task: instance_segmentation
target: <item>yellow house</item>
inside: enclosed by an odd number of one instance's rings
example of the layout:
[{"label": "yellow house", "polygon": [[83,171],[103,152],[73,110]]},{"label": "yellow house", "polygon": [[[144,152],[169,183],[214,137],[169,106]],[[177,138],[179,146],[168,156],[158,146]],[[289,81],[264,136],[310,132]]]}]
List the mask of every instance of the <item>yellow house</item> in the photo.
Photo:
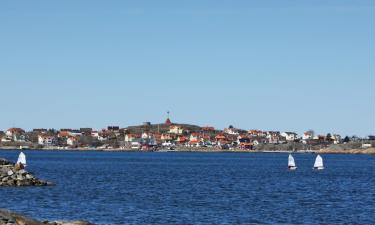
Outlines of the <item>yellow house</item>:
[{"label": "yellow house", "polygon": [[171,126],[169,132],[169,133],[174,134],[182,134],[184,130],[183,131],[182,127],[178,126],[173,125],[175,126]]}]

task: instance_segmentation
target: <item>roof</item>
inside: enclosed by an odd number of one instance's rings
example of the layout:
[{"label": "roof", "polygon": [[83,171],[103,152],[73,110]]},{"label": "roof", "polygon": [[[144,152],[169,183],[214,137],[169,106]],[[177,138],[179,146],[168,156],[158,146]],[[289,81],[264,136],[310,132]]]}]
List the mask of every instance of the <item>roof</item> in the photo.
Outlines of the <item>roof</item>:
[{"label": "roof", "polygon": [[219,139],[225,139],[227,138],[223,135],[218,135],[214,138]]},{"label": "roof", "polygon": [[19,128],[10,128],[6,131],[14,133],[24,133],[25,131],[23,129]]},{"label": "roof", "polygon": [[168,117],[167,120],[165,122],[166,125],[171,125],[172,123],[170,119]]}]

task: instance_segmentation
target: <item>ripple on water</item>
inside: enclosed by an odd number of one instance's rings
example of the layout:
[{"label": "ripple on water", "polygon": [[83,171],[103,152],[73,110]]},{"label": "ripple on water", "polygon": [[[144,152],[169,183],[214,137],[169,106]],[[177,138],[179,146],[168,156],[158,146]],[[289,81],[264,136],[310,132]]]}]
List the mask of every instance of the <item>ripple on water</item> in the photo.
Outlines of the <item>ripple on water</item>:
[{"label": "ripple on water", "polygon": [[[29,169],[40,177],[56,183],[54,187],[26,188],[0,188],[1,200],[0,207],[15,210],[40,219],[85,219],[102,224],[317,224],[375,224],[375,190],[375,169],[374,156],[342,155],[324,155],[327,170],[317,172],[311,170],[315,155],[305,154],[295,154],[299,170],[292,172],[286,171],[287,154],[175,153],[125,153],[28,151]],[[0,157],[16,159],[17,151],[0,151]]]}]

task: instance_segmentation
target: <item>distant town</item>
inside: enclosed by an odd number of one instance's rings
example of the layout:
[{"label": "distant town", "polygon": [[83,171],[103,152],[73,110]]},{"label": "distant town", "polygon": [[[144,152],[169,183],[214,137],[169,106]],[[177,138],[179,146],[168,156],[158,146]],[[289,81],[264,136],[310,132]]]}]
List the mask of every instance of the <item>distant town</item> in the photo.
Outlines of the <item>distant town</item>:
[{"label": "distant town", "polygon": [[39,149],[84,150],[152,151],[178,150],[185,151],[266,151],[315,151],[325,149],[334,149],[342,151],[354,149],[361,149],[372,148],[375,143],[375,136],[369,136],[365,138],[361,138],[354,136],[350,136],[343,137],[338,134],[331,133],[325,134],[317,134],[312,130],[308,130],[302,134],[286,131],[285,132],[279,131],[245,130],[229,126],[223,130],[218,130],[211,126],[198,126],[194,125],[173,123],[168,116],[164,123],[156,124],[145,122],[141,125],[122,128],[118,126],[110,126],[101,130],[95,130],[91,128],[86,128],[74,129],[68,128],[59,130],[40,128],[27,131],[21,128],[12,127],[5,131],[0,131],[0,149]]}]

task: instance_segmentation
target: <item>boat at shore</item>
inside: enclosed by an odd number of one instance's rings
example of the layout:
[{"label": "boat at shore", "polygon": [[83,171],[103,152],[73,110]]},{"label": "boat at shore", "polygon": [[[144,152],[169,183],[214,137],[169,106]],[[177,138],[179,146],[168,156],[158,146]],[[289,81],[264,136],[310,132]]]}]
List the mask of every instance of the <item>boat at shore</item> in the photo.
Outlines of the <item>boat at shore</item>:
[{"label": "boat at shore", "polygon": [[316,158],[313,169],[316,170],[323,170],[324,168],[323,159],[319,154]]},{"label": "boat at shore", "polygon": [[291,154],[289,154],[288,161],[288,169],[291,170],[296,170],[297,168],[294,158]]}]

